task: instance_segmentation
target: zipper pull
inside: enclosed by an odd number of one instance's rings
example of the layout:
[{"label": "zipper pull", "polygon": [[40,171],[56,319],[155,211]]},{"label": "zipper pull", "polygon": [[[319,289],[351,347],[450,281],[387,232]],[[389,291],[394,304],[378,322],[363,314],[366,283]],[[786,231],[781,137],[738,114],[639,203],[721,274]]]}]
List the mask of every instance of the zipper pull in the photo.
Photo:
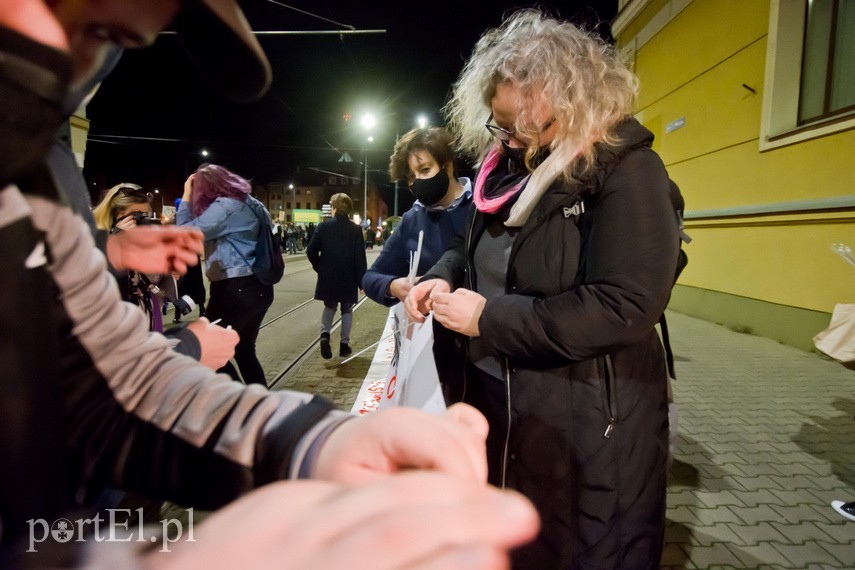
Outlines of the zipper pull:
[{"label": "zipper pull", "polygon": [[610,436],[613,430],[614,426],[615,423],[613,418],[610,418],[609,424],[608,425],[603,435],[604,435],[605,438],[610,438]]}]

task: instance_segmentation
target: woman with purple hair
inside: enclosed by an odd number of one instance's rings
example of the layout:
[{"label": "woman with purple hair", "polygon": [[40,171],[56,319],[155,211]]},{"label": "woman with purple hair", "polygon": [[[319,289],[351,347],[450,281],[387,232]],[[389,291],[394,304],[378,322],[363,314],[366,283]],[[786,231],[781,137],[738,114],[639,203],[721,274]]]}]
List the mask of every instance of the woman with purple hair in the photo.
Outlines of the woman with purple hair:
[{"label": "woman with purple hair", "polygon": [[[176,215],[177,225],[196,227],[204,233],[206,274],[210,282],[210,293],[206,316],[212,320],[222,319],[221,326],[231,326],[241,336],[234,357],[245,383],[266,385],[264,372],[256,354],[255,345],[262,319],[273,301],[273,287],[260,282],[253,272],[258,240],[262,228],[258,212],[264,209],[264,215],[270,216],[260,202],[251,196],[251,185],[247,180],[221,166],[203,163],[185,182],[183,199]],[[235,380],[241,379],[230,362],[219,370],[228,374]]]}]

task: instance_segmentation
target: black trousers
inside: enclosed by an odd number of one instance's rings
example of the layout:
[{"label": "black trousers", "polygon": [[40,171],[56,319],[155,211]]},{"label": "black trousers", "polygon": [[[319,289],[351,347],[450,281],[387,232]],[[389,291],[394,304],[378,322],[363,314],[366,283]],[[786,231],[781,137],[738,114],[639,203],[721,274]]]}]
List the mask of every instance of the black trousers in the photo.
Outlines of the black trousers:
[{"label": "black trousers", "polygon": [[228,374],[236,381],[240,381],[241,375],[245,384],[258,383],[266,386],[264,371],[256,355],[256,342],[262,320],[273,300],[273,286],[263,284],[253,275],[211,282],[209,303],[205,314],[211,321],[221,319],[220,326],[230,326],[240,335],[240,340],[236,347],[234,359],[240,370],[240,376],[230,362],[218,371]]}]

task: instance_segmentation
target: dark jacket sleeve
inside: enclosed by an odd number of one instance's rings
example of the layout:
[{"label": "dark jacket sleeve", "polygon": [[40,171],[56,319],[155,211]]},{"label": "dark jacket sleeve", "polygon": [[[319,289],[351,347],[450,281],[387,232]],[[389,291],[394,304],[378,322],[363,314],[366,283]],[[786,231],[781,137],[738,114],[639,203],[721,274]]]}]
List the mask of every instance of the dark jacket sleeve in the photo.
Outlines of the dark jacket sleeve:
[{"label": "dark jacket sleeve", "polygon": [[387,240],[380,254],[365,275],[362,281],[362,287],[368,297],[378,303],[388,306],[392,306],[398,302],[397,298],[387,296],[390,284],[393,280],[407,275],[409,271],[409,255],[406,249],[406,238],[410,230],[409,218],[406,213],[400,225]]},{"label": "dark jacket sleeve", "polygon": [[176,326],[163,334],[169,339],[180,341],[172,348],[177,352],[193,359],[199,361],[201,357],[201,345],[197,336],[190,330],[183,326]]},{"label": "dark jacket sleeve", "polygon": [[641,149],[630,154],[619,163],[596,198],[596,207],[590,210],[590,229],[585,254],[586,263],[584,283],[557,295],[541,298],[519,295],[506,295],[488,300],[479,321],[482,338],[489,348],[497,354],[542,365],[596,357],[636,342],[649,332],[665,309],[674,280],[679,241],[675,212],[669,198],[667,174],[659,158],[650,149]]},{"label": "dark jacket sleeve", "polygon": [[[439,278],[444,280],[451,284],[452,291],[453,290],[464,285],[467,258],[465,238],[461,235],[454,238],[446,251],[433,267],[430,268],[422,278],[422,281]],[[468,223],[473,224],[471,216]]]},{"label": "dark jacket sleeve", "polygon": [[365,244],[361,229],[356,227],[355,237],[356,245],[354,249],[354,260],[355,282],[357,286],[361,285],[362,281],[367,269],[367,259],[365,249]]},{"label": "dark jacket sleeve", "polygon": [[306,253],[307,253],[307,257],[315,271],[317,272],[318,270],[320,259],[320,251],[321,247],[323,222],[316,227],[312,238],[307,246]]}]

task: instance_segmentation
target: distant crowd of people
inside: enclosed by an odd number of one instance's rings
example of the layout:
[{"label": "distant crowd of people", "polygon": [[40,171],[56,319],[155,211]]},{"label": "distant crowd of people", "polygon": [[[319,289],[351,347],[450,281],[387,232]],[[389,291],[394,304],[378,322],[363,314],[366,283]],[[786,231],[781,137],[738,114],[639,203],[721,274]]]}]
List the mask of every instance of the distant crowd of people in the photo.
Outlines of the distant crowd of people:
[{"label": "distant crowd of people", "polygon": [[273,230],[275,237],[275,242],[281,250],[288,254],[295,254],[306,249],[314,234],[315,230],[315,225],[313,221],[306,224],[296,224],[292,222],[286,222],[283,226],[280,220],[275,218],[273,221]]}]

